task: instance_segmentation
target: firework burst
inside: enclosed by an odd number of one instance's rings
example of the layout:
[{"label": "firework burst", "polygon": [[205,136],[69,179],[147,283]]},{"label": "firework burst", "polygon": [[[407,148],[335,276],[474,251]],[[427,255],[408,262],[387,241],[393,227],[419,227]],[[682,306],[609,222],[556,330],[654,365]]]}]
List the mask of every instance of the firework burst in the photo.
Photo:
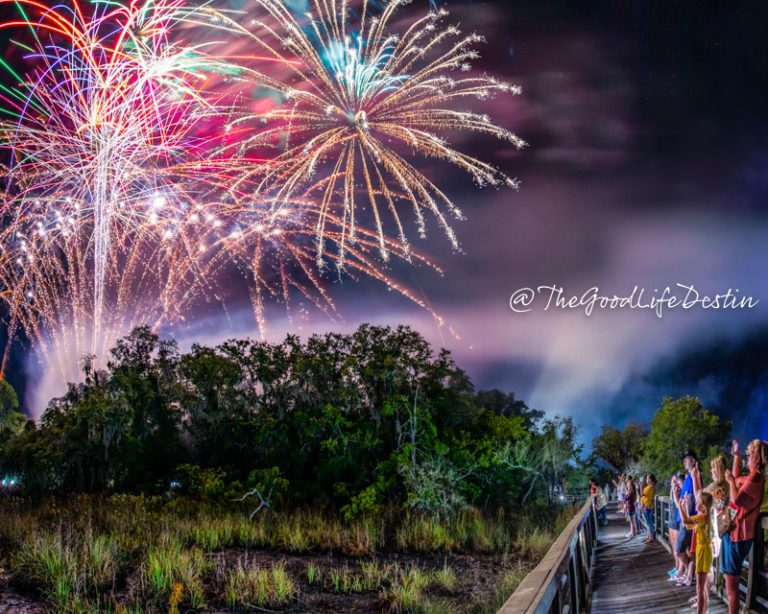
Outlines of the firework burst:
[{"label": "firework burst", "polygon": [[[177,303],[166,300],[177,293],[166,289],[178,270],[195,271],[196,264],[185,251],[192,210],[203,185],[206,195],[243,161],[217,160],[210,152],[211,139],[199,134],[199,126],[219,120],[220,111],[202,93],[206,72],[223,67],[197,49],[172,44],[167,34],[180,17],[180,1],[123,5],[96,3],[87,14],[79,3],[51,8],[34,1],[16,2],[24,19],[2,23],[2,27],[26,26],[31,30],[32,45],[19,44],[35,68],[19,81],[19,88],[3,90],[4,114],[14,117],[3,124],[3,145],[8,154],[8,188],[3,206],[4,226],[1,240],[6,253],[15,254],[2,274],[11,313],[11,328],[22,326],[33,340],[64,330],[78,348],[100,353],[125,327],[126,319],[133,323],[157,319]],[[134,296],[128,309],[126,293],[152,287],[153,291]]]},{"label": "firework burst", "polygon": [[322,264],[326,237],[326,225],[332,218],[341,222],[339,266],[343,264],[349,246],[357,240],[360,206],[369,208],[381,255],[385,260],[391,252],[386,239],[385,220],[387,212],[400,245],[409,249],[402,218],[402,206],[412,209],[421,238],[426,234],[425,212],[432,213],[455,248],[459,244],[448,218],[462,219],[462,213],[452,200],[409,159],[415,157],[446,161],[469,173],[478,185],[514,186],[518,184],[492,165],[458,150],[445,136],[466,130],[510,142],[519,149],[526,145],[519,137],[494,123],[489,116],[454,108],[466,99],[486,99],[496,94],[518,94],[520,88],[471,71],[471,62],[479,56],[473,47],[483,39],[475,34],[463,35],[456,27],[443,25],[446,11],[432,11],[398,31],[392,26],[397,10],[409,0],[392,0],[375,16],[367,0],[358,6],[348,0],[312,0],[309,13],[297,17],[282,0],[256,0],[255,18],[239,30],[261,51],[273,57],[290,74],[275,78],[262,70],[261,82],[282,92],[285,102],[262,116],[238,119],[242,122],[257,119],[267,124],[242,144],[256,148],[279,145],[282,149],[261,171],[257,190],[281,202],[299,194],[315,196],[321,204],[316,223],[317,259]]},{"label": "firework burst", "polygon": [[[224,310],[246,285],[261,334],[265,335],[267,302],[282,302],[289,311],[297,298],[333,316],[336,308],[326,285],[342,274],[375,279],[438,317],[424,299],[388,276],[382,259],[439,269],[409,246],[402,219],[404,206],[413,209],[420,235],[426,232],[425,213],[433,214],[454,245],[459,245],[447,218],[462,215],[444,192],[409,160],[415,156],[451,162],[466,171],[481,185],[515,185],[514,181],[489,164],[459,151],[441,135],[470,130],[524,146],[522,141],[481,114],[453,109],[453,102],[518,92],[517,88],[469,71],[479,38],[442,25],[445,13],[431,12],[395,34],[389,32],[395,10],[405,2],[391,2],[375,17],[366,1],[354,20],[349,1],[314,0],[312,14],[297,18],[280,0],[255,0],[261,17],[244,28],[236,19],[207,5],[189,8],[183,0],[78,3],[50,7],[35,0],[0,0],[20,9],[21,19],[0,23],[0,28],[28,28],[27,42],[15,42],[34,68],[20,76],[2,59],[18,87],[1,86],[0,151],[5,152],[5,196],[0,206],[0,299],[8,309],[10,338],[20,329],[65,377],[72,377],[72,362],[87,354],[98,354],[101,363],[114,340],[137,324],[177,324],[213,300]],[[209,54],[211,41],[191,46],[178,36],[195,28],[236,38],[258,48],[255,53],[224,56]],[[256,82],[278,92],[281,100],[260,115],[245,109],[243,89]],[[370,209],[371,219],[359,214],[361,207]],[[235,274],[247,283],[232,284]]]}]

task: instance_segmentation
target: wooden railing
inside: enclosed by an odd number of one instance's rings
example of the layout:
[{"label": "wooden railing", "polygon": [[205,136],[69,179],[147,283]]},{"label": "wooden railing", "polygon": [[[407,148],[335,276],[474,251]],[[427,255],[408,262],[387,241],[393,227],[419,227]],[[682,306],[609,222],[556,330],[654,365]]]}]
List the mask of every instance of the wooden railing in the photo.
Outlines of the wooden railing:
[{"label": "wooden railing", "polygon": [[590,500],[581,509],[560,535],[535,569],[530,572],[512,595],[500,609],[498,614],[561,614],[565,612],[572,614],[589,611],[594,553],[597,537],[597,519]]},{"label": "wooden railing", "polygon": [[[748,558],[742,568],[740,587],[740,599],[743,607],[748,605],[748,612],[768,613],[768,562],[766,558],[766,546],[768,530],[768,513],[763,513],[760,517],[754,545]],[[669,543],[669,527],[668,522],[671,499],[665,495],[656,498],[654,517],[658,540],[671,552],[674,545]],[[720,598],[727,602],[724,578],[720,571],[719,560],[714,563],[715,571],[715,589]]]}]

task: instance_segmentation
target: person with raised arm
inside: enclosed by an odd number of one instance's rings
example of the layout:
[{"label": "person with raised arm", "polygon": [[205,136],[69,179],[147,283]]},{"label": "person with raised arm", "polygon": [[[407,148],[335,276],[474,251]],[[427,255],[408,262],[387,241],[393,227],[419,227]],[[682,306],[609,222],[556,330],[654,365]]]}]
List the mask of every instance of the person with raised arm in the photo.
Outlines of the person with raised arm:
[{"label": "person with raised arm", "polygon": [[[684,503],[680,507],[682,521],[684,526],[694,531],[696,535],[695,565],[696,573],[696,604],[697,614],[706,614],[708,610],[708,584],[707,580],[712,563],[713,557],[711,539],[711,511],[714,499],[710,493],[700,490],[698,496],[694,499],[693,495],[688,494]],[[690,515],[688,511],[693,503],[697,514]]]},{"label": "person with raised arm", "polygon": [[677,586],[691,586],[693,577],[694,558],[690,551],[694,547],[693,530],[682,524],[681,506],[688,505],[687,512],[689,516],[695,514],[695,504],[693,499],[686,496],[690,494],[692,498],[696,491],[701,489],[701,477],[698,468],[698,459],[694,451],[690,450],[683,456],[683,461],[687,474],[684,480],[677,500],[678,514],[678,519],[681,523],[675,548],[684,570],[682,576],[678,574]]},{"label": "person with raised arm", "polygon": [[732,470],[725,470],[725,479],[728,485],[728,494],[733,516],[730,529],[722,535],[722,544],[721,571],[725,577],[729,609],[729,614],[738,614],[740,605],[739,600],[739,583],[742,566],[752,547],[761,506],[765,490],[765,473],[768,466],[768,444],[756,438],[747,446],[747,465],[749,472],[745,477],[740,475],[741,463],[740,448],[737,440],[733,440],[732,445],[733,465]]},{"label": "person with raised arm", "polygon": [[[731,519],[728,504],[728,485],[725,479],[726,459],[722,454],[711,460],[710,467],[711,482],[699,492],[709,493],[714,498],[710,513],[711,517],[711,539],[713,560],[717,559],[720,553],[722,536],[729,528]],[[706,591],[708,595],[714,580],[714,566],[712,566],[707,576]],[[690,599],[690,603],[696,605],[698,595]]]}]

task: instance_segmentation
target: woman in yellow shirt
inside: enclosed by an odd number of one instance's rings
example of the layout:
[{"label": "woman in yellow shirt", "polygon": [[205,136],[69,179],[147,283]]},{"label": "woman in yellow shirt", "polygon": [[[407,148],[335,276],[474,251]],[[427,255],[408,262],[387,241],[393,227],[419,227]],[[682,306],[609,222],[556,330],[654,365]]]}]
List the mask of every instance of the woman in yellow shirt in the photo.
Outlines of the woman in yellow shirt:
[{"label": "woman in yellow shirt", "polygon": [[648,530],[648,535],[645,540],[646,543],[656,540],[656,534],[654,520],[654,501],[655,497],[656,477],[652,474],[648,474],[646,478],[646,485],[642,492],[641,502],[643,514]]}]

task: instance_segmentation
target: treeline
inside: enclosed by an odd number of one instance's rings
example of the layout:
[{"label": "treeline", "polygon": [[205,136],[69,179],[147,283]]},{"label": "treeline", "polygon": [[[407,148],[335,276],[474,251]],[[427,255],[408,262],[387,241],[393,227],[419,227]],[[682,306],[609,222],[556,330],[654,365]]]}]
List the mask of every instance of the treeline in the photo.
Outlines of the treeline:
[{"label": "treeline", "polygon": [[683,470],[682,457],[687,451],[693,451],[698,457],[705,473],[709,471],[709,461],[730,449],[731,422],[706,409],[698,398],[693,396],[686,396],[676,399],[665,397],[649,425],[639,422],[630,422],[622,429],[609,425],[603,426],[601,433],[593,440],[590,461],[596,468],[606,474],[626,473],[637,477],[654,472],[662,482],[670,478],[673,473]]},{"label": "treeline", "polygon": [[65,396],[52,400],[38,424],[20,418],[5,382],[0,393],[1,418],[0,455],[4,472],[17,475],[25,492],[34,498],[72,493],[181,493],[201,498],[230,500],[251,492],[275,509],[314,505],[343,512],[348,518],[398,505],[439,516],[469,504],[493,510],[549,501],[561,488],[572,488],[588,475],[579,460],[581,450],[571,418],[547,418],[512,395],[498,391],[476,391],[466,373],[456,366],[448,351],[435,351],[420,334],[406,326],[395,328],[362,325],[355,333],[315,335],[304,342],[292,335],[279,344],[235,339],[214,347],[196,345],[187,353],[180,353],[175,341],[162,339],[143,326],[116,343],[105,371],[93,369],[93,359],[85,359],[83,383],[70,385]]}]

